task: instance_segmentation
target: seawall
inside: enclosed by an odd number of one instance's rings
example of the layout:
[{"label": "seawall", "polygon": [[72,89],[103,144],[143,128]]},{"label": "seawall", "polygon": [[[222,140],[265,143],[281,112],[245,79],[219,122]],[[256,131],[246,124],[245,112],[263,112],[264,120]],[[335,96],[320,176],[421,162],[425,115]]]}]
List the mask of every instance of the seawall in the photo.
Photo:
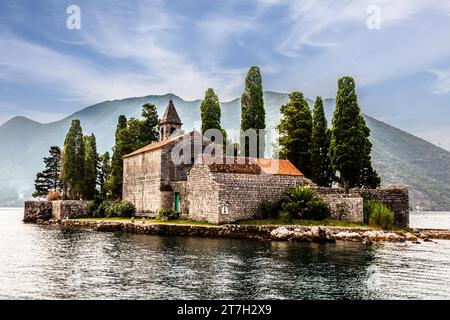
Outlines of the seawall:
[{"label": "seawall", "polygon": [[121,232],[152,235],[191,236],[221,238],[234,238],[264,240],[315,242],[335,242],[336,240],[351,241],[357,241],[368,243],[383,241],[392,242],[402,242],[409,241],[417,243],[421,241],[431,241],[428,239],[450,239],[450,230],[412,230],[411,232],[403,231],[384,231],[365,228],[321,227],[315,226],[311,227],[303,226],[292,226],[288,225],[284,226],[266,225],[262,226],[250,225],[239,225],[231,224],[215,226],[203,225],[137,222],[123,221],[82,220],[70,219],[59,220],[53,219],[48,221],[39,220],[38,223],[46,224],[69,230],[84,229],[105,232]]}]

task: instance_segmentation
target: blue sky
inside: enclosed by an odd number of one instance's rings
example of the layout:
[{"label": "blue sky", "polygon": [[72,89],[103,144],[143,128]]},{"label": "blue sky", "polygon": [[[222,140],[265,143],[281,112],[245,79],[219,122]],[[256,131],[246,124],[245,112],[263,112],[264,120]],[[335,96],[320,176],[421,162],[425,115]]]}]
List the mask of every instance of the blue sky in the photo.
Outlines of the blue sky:
[{"label": "blue sky", "polygon": [[[89,1],[35,1],[1,0],[0,8],[0,124],[15,115],[24,115],[42,122],[53,121],[91,104],[105,100],[173,92],[186,99],[200,99],[207,87],[214,87],[222,101],[240,96],[246,71],[252,65],[259,65],[263,73],[265,90],[287,92],[300,89],[309,97],[335,97],[337,79],[345,74],[355,77],[361,106],[366,113],[425,138],[450,150],[450,2],[440,0],[319,1],[277,0],[207,0]],[[81,10],[81,30],[69,30],[66,26],[67,6],[77,4]],[[380,29],[368,29],[367,22],[374,4],[380,11]]]}]

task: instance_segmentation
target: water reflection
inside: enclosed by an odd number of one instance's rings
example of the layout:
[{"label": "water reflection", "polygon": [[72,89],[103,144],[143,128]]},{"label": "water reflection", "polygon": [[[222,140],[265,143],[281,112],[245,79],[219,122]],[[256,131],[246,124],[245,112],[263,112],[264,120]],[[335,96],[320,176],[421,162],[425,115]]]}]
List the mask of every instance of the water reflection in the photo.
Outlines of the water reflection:
[{"label": "water reflection", "polygon": [[396,244],[367,246],[360,243],[344,242],[333,244],[306,244],[287,242],[264,242],[243,240],[156,236],[80,231],[66,231],[45,226],[25,225],[21,223],[18,212],[0,215],[0,261],[0,298],[93,299],[175,299],[255,299],[264,298],[287,299],[348,299],[449,297],[450,277],[450,242],[417,245],[407,244]]}]

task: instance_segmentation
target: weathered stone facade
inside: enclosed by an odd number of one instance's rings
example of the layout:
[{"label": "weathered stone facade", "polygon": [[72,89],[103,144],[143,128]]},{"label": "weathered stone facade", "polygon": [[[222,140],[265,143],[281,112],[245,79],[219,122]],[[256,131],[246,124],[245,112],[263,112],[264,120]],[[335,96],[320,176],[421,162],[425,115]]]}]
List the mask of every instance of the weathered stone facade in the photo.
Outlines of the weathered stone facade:
[{"label": "weathered stone facade", "polygon": [[201,165],[195,165],[188,176],[188,181],[190,217],[197,220],[207,220],[216,223],[229,223],[244,219],[251,219],[257,216],[259,203],[263,200],[278,201],[282,199],[285,193],[287,187],[297,185],[302,186],[310,182],[302,175],[278,175],[234,173],[212,172],[207,164]]},{"label": "weathered stone facade", "polygon": [[61,201],[52,201],[52,215],[53,219],[72,219],[83,218],[87,217],[89,207],[92,203],[92,201],[70,200],[65,200]]},{"label": "weathered stone facade", "polygon": [[[198,157],[207,142],[201,136],[199,132],[193,131],[186,134],[172,137],[166,140],[154,143],[144,148],[124,157],[123,186],[123,199],[132,202],[135,206],[138,213],[151,216],[158,212],[162,208],[173,208],[175,195],[178,192],[181,200],[182,213],[186,210],[186,192],[184,183],[187,179],[187,176],[194,163],[194,159]],[[183,151],[189,153],[184,160],[179,163],[173,163],[172,153]]]},{"label": "weathered stone facade", "polygon": [[331,217],[332,219],[349,221],[357,223],[362,223],[364,219],[363,212],[363,198],[359,194],[355,193],[346,194],[345,191],[346,190],[334,188],[314,188],[320,197],[329,204],[331,212]]},{"label": "weathered stone facade", "polygon": [[38,220],[48,220],[52,218],[52,203],[45,201],[26,201],[24,208],[24,215],[23,222],[30,222],[34,223]]},{"label": "weathered stone facade", "polygon": [[92,202],[91,201],[69,200],[62,201],[29,201],[25,202],[24,215],[23,222],[36,222],[39,220],[47,221],[53,218],[57,220],[62,219],[71,219],[82,218],[87,216],[89,206]]}]

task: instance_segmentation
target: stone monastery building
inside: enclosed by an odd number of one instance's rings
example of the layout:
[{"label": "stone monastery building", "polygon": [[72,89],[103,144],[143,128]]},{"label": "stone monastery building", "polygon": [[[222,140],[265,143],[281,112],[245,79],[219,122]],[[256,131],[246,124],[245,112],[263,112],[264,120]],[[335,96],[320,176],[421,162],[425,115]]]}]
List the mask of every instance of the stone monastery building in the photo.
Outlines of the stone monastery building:
[{"label": "stone monastery building", "polygon": [[[228,223],[243,219],[252,219],[258,212],[258,206],[261,200],[277,201],[281,199],[288,186],[301,185],[313,185],[289,160],[253,159],[222,157],[223,161],[216,161],[220,157],[206,156],[203,151],[211,142],[196,131],[180,134],[182,123],[171,99],[160,123],[160,141],[152,143],[124,157],[123,199],[134,204],[138,213],[152,216],[162,208],[171,208],[191,219],[204,220],[215,223]],[[183,157],[186,161],[173,161],[173,154]],[[184,156],[184,151],[190,156]]]}]

